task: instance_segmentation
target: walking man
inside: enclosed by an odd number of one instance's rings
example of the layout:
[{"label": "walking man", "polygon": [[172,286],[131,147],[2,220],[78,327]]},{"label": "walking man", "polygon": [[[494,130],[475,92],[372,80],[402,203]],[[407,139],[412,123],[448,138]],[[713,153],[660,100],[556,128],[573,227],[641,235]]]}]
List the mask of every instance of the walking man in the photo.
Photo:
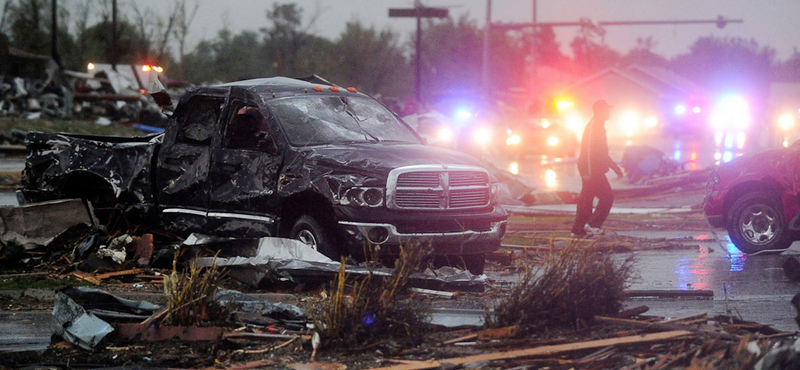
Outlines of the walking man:
[{"label": "walking man", "polygon": [[[611,106],[604,100],[598,100],[592,105],[593,117],[586,126],[582,136],[581,147],[577,165],[582,181],[582,188],[578,199],[576,217],[571,232],[571,237],[584,237],[588,234],[599,235],[604,233],[602,226],[609,213],[613,204],[614,196],[605,173],[611,168],[620,179],[623,174],[618,165],[611,160],[609,154],[605,126],[605,122],[609,119]],[[593,210],[594,197],[598,198],[597,207]]]}]

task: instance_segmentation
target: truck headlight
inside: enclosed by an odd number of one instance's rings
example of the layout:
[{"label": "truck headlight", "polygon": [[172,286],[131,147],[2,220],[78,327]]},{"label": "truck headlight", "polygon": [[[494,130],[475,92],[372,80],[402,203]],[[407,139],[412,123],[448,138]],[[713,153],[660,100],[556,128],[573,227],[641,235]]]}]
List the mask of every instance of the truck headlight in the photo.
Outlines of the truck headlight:
[{"label": "truck headlight", "polygon": [[499,183],[495,182],[494,182],[490,184],[491,190],[491,203],[496,205],[499,201],[500,187]]},{"label": "truck headlight", "polygon": [[342,205],[352,205],[364,207],[378,207],[384,204],[384,188],[368,187],[351,187],[353,188],[346,189],[339,198],[339,203]]}]

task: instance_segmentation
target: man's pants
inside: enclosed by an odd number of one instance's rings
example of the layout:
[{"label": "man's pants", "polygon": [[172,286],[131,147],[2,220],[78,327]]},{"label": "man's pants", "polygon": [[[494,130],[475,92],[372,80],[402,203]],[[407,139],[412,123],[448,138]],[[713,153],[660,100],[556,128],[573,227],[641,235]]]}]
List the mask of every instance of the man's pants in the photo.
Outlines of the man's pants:
[{"label": "man's pants", "polygon": [[[580,234],[584,233],[584,226],[588,223],[590,227],[600,228],[603,224],[610,212],[614,199],[613,192],[605,175],[603,174],[589,179],[582,179],[582,187],[577,204],[576,218],[571,233]],[[597,206],[592,213],[593,202],[595,197],[599,198]]]}]

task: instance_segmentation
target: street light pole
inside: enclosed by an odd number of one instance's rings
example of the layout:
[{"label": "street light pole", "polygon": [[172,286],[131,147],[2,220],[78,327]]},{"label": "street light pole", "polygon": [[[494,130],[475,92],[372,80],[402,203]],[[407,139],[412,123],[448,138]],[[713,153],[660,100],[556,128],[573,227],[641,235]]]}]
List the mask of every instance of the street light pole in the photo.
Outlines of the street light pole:
[{"label": "street light pole", "polygon": [[112,46],[111,44],[112,52],[111,60],[112,68],[115,72],[117,69],[118,58],[117,47],[118,40],[117,27],[117,0],[112,0]]},{"label": "street light pole", "polygon": [[[421,50],[422,52],[421,43],[421,17],[417,15],[416,20],[416,27],[415,64],[415,97],[417,102],[421,102]],[[421,3],[417,0],[415,8],[419,9],[421,7]]]},{"label": "street light pole", "polygon": [[415,62],[415,98],[420,103],[421,99],[421,18],[444,18],[448,17],[449,13],[447,9],[433,8],[424,7],[419,0],[416,0],[414,8],[401,8],[389,9],[389,17],[411,17],[416,18],[417,25],[416,36],[416,43],[415,47],[416,51]]},{"label": "street light pole", "polygon": [[488,89],[489,81],[489,57],[491,46],[491,39],[490,35],[491,31],[491,16],[492,0],[487,0],[486,20],[485,24],[486,24],[484,32],[484,41],[482,57],[482,67],[481,80],[482,90],[485,91]]},{"label": "street light pole", "polygon": [[51,54],[52,59],[56,62],[59,68],[63,68],[62,62],[57,50],[57,0],[52,0],[51,3]]}]

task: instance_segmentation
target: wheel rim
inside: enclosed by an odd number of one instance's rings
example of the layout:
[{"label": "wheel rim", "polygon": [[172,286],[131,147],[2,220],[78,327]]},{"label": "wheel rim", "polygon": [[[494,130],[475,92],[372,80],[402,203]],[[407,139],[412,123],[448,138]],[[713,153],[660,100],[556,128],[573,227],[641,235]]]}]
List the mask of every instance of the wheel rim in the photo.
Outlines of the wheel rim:
[{"label": "wheel rim", "polygon": [[309,246],[316,251],[318,248],[318,243],[316,238],[314,234],[310,231],[306,229],[304,229],[297,232],[296,239]]},{"label": "wheel rim", "polygon": [[777,212],[771,207],[766,206],[762,204],[748,206],[743,213],[739,223],[739,228],[744,239],[751,244],[761,246],[768,244],[775,239],[779,225],[779,218]]}]

